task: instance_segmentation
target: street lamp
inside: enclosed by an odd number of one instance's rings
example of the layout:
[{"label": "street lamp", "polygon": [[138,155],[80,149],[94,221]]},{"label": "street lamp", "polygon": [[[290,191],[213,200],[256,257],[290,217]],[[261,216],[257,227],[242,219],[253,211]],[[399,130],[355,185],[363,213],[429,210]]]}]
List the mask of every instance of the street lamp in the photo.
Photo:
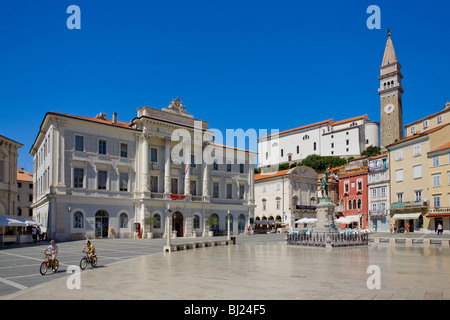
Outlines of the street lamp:
[{"label": "street lamp", "polygon": [[230,214],[230,210],[228,210],[227,221],[227,240],[229,241],[231,240],[230,229],[230,222],[231,218]]},{"label": "street lamp", "polygon": [[166,236],[167,244],[166,244],[170,252],[171,243],[170,236],[170,216],[172,212],[172,211],[170,208],[170,204],[167,205],[166,216]]}]

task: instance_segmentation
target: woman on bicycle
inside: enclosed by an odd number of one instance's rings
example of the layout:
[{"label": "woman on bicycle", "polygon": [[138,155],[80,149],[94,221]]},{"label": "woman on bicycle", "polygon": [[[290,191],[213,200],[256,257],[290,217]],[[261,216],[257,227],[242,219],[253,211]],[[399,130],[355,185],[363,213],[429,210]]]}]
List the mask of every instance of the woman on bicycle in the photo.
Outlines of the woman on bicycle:
[{"label": "woman on bicycle", "polygon": [[54,240],[52,240],[51,239],[50,244],[43,252],[45,254],[47,254],[47,251],[50,250],[51,257],[51,261],[50,261],[52,266],[54,265],[54,261],[58,252],[58,246],[56,245]]},{"label": "woman on bicycle", "polygon": [[95,253],[95,248],[88,239],[86,242],[86,244],[83,248],[82,251],[83,253],[86,248],[89,250],[88,252],[89,258],[90,256],[91,261],[93,261],[93,257]]}]

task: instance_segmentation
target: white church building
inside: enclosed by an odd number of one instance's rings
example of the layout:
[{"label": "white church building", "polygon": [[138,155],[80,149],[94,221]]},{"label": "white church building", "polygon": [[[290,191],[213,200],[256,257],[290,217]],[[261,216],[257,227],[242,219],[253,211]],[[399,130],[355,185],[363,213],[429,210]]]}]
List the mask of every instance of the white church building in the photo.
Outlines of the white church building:
[{"label": "white church building", "polygon": [[[208,122],[196,119],[186,111],[178,97],[162,110],[148,107],[138,108],[137,116],[129,122],[118,121],[116,112],[110,120],[103,114],[90,117],[48,112],[45,116],[30,152],[34,159],[34,175],[33,218],[42,224],[47,236],[58,240],[88,238],[150,236],[166,236],[166,215],[168,216],[170,233],[179,236],[201,236],[211,229],[218,233],[226,230],[228,216],[231,220],[231,229],[234,234],[242,233],[249,224],[254,214],[254,152],[212,143],[213,132],[208,130]],[[207,226],[206,219],[211,216],[215,217],[215,223]],[[151,225],[144,224],[145,217],[154,217]]]}]

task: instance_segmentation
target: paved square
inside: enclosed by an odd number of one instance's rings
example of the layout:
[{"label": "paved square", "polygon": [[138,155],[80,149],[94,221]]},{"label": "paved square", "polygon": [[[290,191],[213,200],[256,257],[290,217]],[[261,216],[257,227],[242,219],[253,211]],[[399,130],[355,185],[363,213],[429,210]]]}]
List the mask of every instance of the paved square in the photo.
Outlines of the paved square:
[{"label": "paved square", "polygon": [[[228,299],[233,300],[248,299],[252,300],[309,299],[450,299],[448,284],[450,277],[450,248],[437,245],[430,246],[381,243],[377,244],[372,243],[365,247],[352,247],[331,249],[287,246],[282,236],[273,235],[270,242],[264,242],[269,237],[238,237],[238,245],[191,249],[169,253],[161,253],[163,239],[145,240],[128,240],[137,257],[121,260],[126,254],[114,240],[105,240],[105,256],[99,260],[104,261],[111,254],[111,263],[101,264],[102,268],[88,269],[81,272],[81,289],[67,289],[68,274],[63,272],[52,280],[2,297],[6,299],[135,299]],[[380,269],[380,289],[369,289],[366,282],[372,274],[367,271],[371,265]],[[79,243],[72,242],[67,244],[78,248]],[[80,256],[69,261],[78,262]],[[113,256],[114,251],[120,255]],[[5,269],[0,269],[1,275]]]}]

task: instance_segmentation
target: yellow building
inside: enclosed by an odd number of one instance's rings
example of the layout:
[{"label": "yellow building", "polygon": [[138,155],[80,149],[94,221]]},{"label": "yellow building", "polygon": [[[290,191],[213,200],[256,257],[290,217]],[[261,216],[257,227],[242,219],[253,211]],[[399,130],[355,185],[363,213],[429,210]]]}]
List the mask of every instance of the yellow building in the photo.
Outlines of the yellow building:
[{"label": "yellow building", "polygon": [[447,102],[444,109],[440,111],[418,120],[408,124],[404,126],[405,128],[405,137],[409,137],[423,132],[443,125],[443,124],[450,123],[450,102]]},{"label": "yellow building", "polygon": [[426,216],[428,224],[427,229],[431,231],[436,231],[438,224],[442,224],[444,232],[448,232],[450,229],[450,154],[450,142],[448,142],[428,152],[428,161],[430,176],[429,184],[430,186],[430,198],[428,214]]},{"label": "yellow building", "polygon": [[[389,165],[391,210],[391,223],[397,226],[398,230],[403,230],[411,232],[416,231],[421,231],[425,232],[434,230],[430,223],[432,218],[428,218],[429,211],[432,207],[433,197],[441,192],[441,201],[446,191],[442,190],[438,191],[431,187],[437,169],[430,166],[430,161],[428,157],[434,155],[437,149],[443,147],[443,142],[447,142],[450,135],[450,123],[447,123],[407,137],[387,146],[390,166]],[[445,182],[448,183],[446,176],[445,179],[441,179],[441,184]],[[445,174],[442,172],[441,177]]]}]

